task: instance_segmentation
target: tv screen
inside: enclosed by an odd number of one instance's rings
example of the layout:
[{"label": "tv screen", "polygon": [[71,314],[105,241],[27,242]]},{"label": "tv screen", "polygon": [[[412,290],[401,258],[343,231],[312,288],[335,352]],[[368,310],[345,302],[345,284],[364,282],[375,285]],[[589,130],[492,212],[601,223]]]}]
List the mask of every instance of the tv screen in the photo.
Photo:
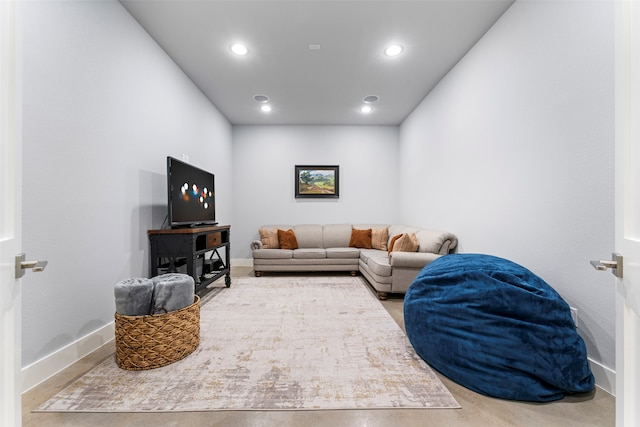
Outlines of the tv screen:
[{"label": "tv screen", "polygon": [[171,227],[179,227],[216,224],[215,217],[215,178],[213,174],[171,157],[167,157],[168,203],[168,220]]}]

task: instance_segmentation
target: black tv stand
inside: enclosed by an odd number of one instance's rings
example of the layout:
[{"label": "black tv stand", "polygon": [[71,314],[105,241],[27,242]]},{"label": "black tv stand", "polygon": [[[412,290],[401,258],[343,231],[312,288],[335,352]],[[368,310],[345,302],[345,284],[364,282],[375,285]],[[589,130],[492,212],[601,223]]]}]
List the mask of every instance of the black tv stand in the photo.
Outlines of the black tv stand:
[{"label": "black tv stand", "polygon": [[[194,278],[197,291],[225,275],[225,287],[231,287],[230,226],[207,225],[190,227],[160,230],[147,230],[150,243],[150,273],[151,277],[170,272],[181,272],[189,275]],[[219,252],[224,248],[224,256]],[[206,254],[210,254],[208,260]]]},{"label": "black tv stand", "polygon": [[219,223],[215,222],[212,222],[214,223],[195,223],[190,225],[191,228],[195,228],[210,227],[216,226]]},{"label": "black tv stand", "polygon": [[217,226],[219,222],[214,222],[210,223],[209,222],[205,223],[192,223],[188,224],[174,225],[169,228],[172,230],[191,229],[195,229],[205,227],[210,227]]}]

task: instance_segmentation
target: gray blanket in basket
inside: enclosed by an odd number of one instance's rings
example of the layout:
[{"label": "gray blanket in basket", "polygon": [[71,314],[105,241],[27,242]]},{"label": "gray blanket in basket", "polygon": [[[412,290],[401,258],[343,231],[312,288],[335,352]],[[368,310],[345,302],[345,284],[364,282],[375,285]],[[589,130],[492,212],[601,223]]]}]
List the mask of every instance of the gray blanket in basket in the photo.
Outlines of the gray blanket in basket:
[{"label": "gray blanket in basket", "polygon": [[174,273],[169,273],[151,278],[132,278],[123,280],[117,283],[114,289],[116,312],[122,315],[133,316],[140,316],[152,314],[159,314],[182,309],[194,303],[195,285],[194,279],[186,274]]},{"label": "gray blanket in basket", "polygon": [[130,278],[121,281],[116,284],[114,289],[116,312],[122,315],[133,316],[138,316],[150,314],[154,286],[153,281],[147,278]]},{"label": "gray blanket in basket", "polygon": [[154,285],[151,307],[151,314],[156,314],[178,310],[188,306],[194,303],[195,285],[194,279],[189,275],[177,273],[168,273],[152,278]]}]

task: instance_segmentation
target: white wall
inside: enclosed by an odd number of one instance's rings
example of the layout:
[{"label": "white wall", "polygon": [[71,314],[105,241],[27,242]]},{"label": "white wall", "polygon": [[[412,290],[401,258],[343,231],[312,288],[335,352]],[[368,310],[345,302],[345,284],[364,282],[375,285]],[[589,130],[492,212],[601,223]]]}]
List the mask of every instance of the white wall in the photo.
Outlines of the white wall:
[{"label": "white wall", "polygon": [[125,10],[116,1],[47,1],[24,3],[24,249],[29,258],[49,260],[47,270],[41,274],[28,273],[23,280],[23,366],[36,362],[113,321],[114,307],[113,287],[116,282],[129,277],[148,276],[148,248],[147,229],[160,227],[166,215],[166,157],[188,155],[191,163],[216,173],[218,217],[221,222],[231,222],[231,126],[227,121]]},{"label": "white wall", "polygon": [[[264,224],[339,223],[393,223],[397,218],[397,187],[398,126],[233,126],[233,197],[234,215],[232,227],[232,258],[250,262],[251,255],[249,247],[251,241],[258,238],[258,227]],[[340,199],[295,199],[294,194],[294,165],[340,165]]]},{"label": "white wall", "polygon": [[572,305],[578,308],[579,332],[586,341],[590,358],[608,368],[615,369],[614,341],[615,332],[613,275],[594,271],[588,260],[609,257],[614,247],[613,76],[613,3],[603,1],[526,1],[518,0],[471,51],[441,82],[401,126],[399,182],[401,221],[450,230],[460,238],[460,252],[493,254],[518,262],[541,276]]}]

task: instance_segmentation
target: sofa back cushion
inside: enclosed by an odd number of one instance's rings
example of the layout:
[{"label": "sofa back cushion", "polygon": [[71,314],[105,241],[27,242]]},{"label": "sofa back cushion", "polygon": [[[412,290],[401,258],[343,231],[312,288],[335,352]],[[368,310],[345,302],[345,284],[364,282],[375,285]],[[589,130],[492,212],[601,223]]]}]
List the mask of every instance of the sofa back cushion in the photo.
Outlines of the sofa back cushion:
[{"label": "sofa back cushion", "polygon": [[323,227],[323,240],[322,247],[327,248],[335,248],[348,247],[350,240],[352,227],[351,224],[325,224]]},{"label": "sofa back cushion", "polygon": [[293,229],[294,226],[290,224],[266,224],[259,227],[259,232],[260,234],[260,230],[271,230],[275,229],[277,235],[277,230],[279,229],[284,230]]},{"label": "sofa back cushion", "polygon": [[302,248],[322,248],[323,242],[323,226],[320,224],[303,224],[301,225],[297,225],[293,227],[299,247]]}]

